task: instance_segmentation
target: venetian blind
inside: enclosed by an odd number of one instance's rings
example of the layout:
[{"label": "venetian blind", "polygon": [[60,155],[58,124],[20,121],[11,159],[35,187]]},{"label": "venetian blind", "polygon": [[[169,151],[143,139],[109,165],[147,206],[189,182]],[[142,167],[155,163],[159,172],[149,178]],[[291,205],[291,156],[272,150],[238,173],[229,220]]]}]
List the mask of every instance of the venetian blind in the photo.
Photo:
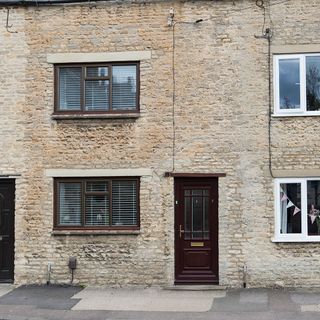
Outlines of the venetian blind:
[{"label": "venetian blind", "polygon": [[59,219],[60,219],[59,224],[62,225],[72,225],[77,226],[81,225],[81,183],[59,183],[59,210],[60,214]]},{"label": "venetian blind", "polygon": [[94,110],[98,110],[104,111],[109,109],[109,80],[89,80],[85,81],[85,106],[86,110],[90,111]]},{"label": "venetian blind", "polygon": [[81,68],[77,67],[61,67],[59,74],[59,110],[80,110],[81,108],[80,90],[81,84]]},{"label": "venetian blind", "polygon": [[112,110],[134,110],[137,108],[136,103],[136,65],[126,65],[122,66],[112,66]]},{"label": "venetian blind", "polygon": [[92,181],[86,183],[86,187],[85,210],[85,224],[88,226],[109,226],[109,197],[107,193],[108,189],[108,183],[105,181]]},{"label": "venetian blind", "polygon": [[112,226],[122,225],[129,226],[137,224],[137,182],[128,180],[129,181],[121,180],[112,180]]}]

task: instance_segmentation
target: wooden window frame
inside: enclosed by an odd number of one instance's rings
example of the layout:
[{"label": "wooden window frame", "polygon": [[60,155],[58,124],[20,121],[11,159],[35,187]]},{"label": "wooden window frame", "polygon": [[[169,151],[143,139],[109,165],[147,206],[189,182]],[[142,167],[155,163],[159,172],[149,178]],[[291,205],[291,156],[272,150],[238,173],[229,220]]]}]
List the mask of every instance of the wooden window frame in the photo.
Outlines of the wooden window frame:
[{"label": "wooden window frame", "polygon": [[[307,105],[306,82],[306,58],[313,56],[320,57],[320,53],[305,53],[301,54],[275,54],[273,60],[274,69],[273,67],[274,77],[274,114],[277,116],[320,116],[320,111],[311,111],[307,110]],[[280,108],[280,78],[279,64],[281,60],[286,60],[289,59],[299,59],[300,83],[300,108],[284,109]]]},{"label": "wooden window frame", "polygon": [[[309,177],[307,178],[279,178],[275,179],[274,194],[275,218],[275,224],[274,237],[273,242],[320,242],[320,235],[317,236],[313,235],[308,235],[307,209],[307,181],[320,181],[320,177]],[[280,233],[281,225],[281,214],[280,210],[281,206],[280,191],[280,184],[289,184],[294,183],[300,184],[301,188],[301,233]]]},{"label": "wooden window frame", "polygon": [[[54,178],[54,207],[53,226],[53,230],[140,230],[140,177],[86,177],[84,178]],[[135,181],[137,189],[136,195],[137,213],[136,217],[137,221],[136,225],[128,226],[112,226],[112,180]],[[81,183],[81,226],[73,226],[59,225],[59,204],[60,200],[59,193],[59,183]],[[95,195],[107,194],[109,197],[109,226],[85,226],[85,200],[87,194],[91,195]],[[108,192],[86,192],[85,188],[86,182],[91,181],[104,181],[108,182]]]},{"label": "wooden window frame", "polygon": [[[140,103],[139,105],[140,97],[140,62],[134,61],[135,62],[94,63],[86,63],[78,64],[80,63],[54,64],[54,111],[53,115],[80,115],[85,114],[89,115],[96,114],[100,115],[107,114],[134,114],[140,112]],[[136,109],[132,110],[112,110],[112,67],[117,66],[127,66],[132,65],[136,66]],[[61,110],[59,103],[60,98],[59,85],[59,69],[65,67],[77,67],[82,69],[81,73],[80,94],[80,104],[81,110]],[[93,110],[91,111],[85,110],[85,80],[109,80],[109,110]],[[86,77],[86,71],[85,73],[87,67],[108,67],[108,76],[100,77]]]}]

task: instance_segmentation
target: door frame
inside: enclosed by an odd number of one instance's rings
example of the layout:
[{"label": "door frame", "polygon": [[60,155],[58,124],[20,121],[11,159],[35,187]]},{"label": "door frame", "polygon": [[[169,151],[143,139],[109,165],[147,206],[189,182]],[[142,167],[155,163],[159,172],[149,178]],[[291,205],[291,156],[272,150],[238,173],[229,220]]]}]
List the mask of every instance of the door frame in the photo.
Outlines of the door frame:
[{"label": "door frame", "polygon": [[[223,176],[215,174],[213,175],[205,174],[199,174],[195,175],[189,174],[181,175],[183,174],[178,174],[174,176],[174,284],[219,284],[219,205],[219,185],[218,176]],[[181,245],[178,245],[178,241],[181,241],[178,239],[179,227],[178,214],[181,214],[180,209],[178,205],[177,198],[179,193],[180,185],[183,183],[189,183],[194,183],[201,185],[202,184],[209,184],[214,186],[212,197],[214,201],[210,208],[211,212],[214,212],[213,218],[209,220],[211,225],[210,227],[214,236],[211,240],[211,248],[212,250],[211,259],[213,259],[214,267],[215,272],[216,270],[216,280],[185,280],[178,279],[179,262],[178,262],[181,252],[177,251],[182,249]],[[215,254],[212,254],[214,250]]]},{"label": "door frame", "polygon": [[12,195],[12,206],[13,204],[12,211],[12,228],[13,226],[12,235],[12,256],[13,254],[12,261],[12,278],[10,279],[0,279],[0,283],[14,283],[15,275],[15,209],[16,189],[16,179],[12,178],[0,178],[0,185],[4,185],[6,184],[13,188],[10,190],[13,194]]}]

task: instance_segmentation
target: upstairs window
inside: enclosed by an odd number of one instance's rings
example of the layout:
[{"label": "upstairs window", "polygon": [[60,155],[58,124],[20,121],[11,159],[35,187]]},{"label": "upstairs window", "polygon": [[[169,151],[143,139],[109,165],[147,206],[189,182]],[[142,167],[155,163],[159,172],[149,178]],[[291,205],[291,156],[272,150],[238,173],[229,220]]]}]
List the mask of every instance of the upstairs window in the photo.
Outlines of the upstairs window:
[{"label": "upstairs window", "polygon": [[138,101],[138,75],[139,63],[127,63],[125,64],[92,64],[78,65],[74,64],[64,65],[55,65],[55,72],[56,81],[55,86],[55,113],[79,113],[77,114],[86,113],[117,113],[138,112],[139,108]]},{"label": "upstairs window", "polygon": [[127,178],[103,179],[91,178],[89,179],[55,179],[55,228],[60,229],[138,229],[139,225],[138,202],[139,179],[135,178]]},{"label": "upstairs window", "polygon": [[274,88],[275,94],[275,114],[300,115],[320,115],[320,54],[299,54],[297,55],[276,55],[274,59],[274,70],[275,84]]}]

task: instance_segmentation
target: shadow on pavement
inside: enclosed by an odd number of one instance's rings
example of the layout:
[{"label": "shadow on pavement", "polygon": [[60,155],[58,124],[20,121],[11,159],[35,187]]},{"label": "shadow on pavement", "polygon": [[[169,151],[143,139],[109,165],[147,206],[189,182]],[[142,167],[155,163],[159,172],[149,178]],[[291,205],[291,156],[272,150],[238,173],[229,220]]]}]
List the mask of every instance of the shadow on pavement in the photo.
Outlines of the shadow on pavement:
[{"label": "shadow on pavement", "polygon": [[82,290],[82,287],[70,286],[46,285],[31,285],[27,286],[21,286],[8,293],[0,298],[0,305],[28,305],[43,309],[62,310],[70,310],[74,305],[78,303],[80,299],[71,299],[71,297]]}]

